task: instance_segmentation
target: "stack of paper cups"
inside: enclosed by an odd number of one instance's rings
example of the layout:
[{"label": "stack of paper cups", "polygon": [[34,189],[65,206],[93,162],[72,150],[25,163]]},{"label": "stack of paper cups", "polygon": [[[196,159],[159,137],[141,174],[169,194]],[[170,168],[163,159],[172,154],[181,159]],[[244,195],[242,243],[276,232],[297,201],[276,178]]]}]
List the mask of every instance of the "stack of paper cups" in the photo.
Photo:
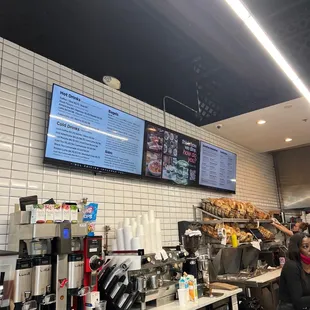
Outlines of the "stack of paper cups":
[{"label": "stack of paper cups", "polygon": [[142,224],[142,215],[137,215],[136,220],[136,224],[138,225]]},{"label": "stack of paper cups", "polygon": [[127,226],[125,227],[124,228],[124,240],[125,250],[131,250],[131,246],[132,232],[132,228],[131,226]]},{"label": "stack of paper cups", "polygon": [[149,222],[152,223],[150,222],[155,222],[155,214],[154,210],[149,210],[148,219],[149,217]]},{"label": "stack of paper cups", "polygon": [[153,222],[150,222],[149,227],[150,225],[150,233],[151,253],[156,253],[157,248],[156,243],[156,224],[153,220]]},{"label": "stack of paper cups", "polygon": [[111,245],[112,251],[117,251],[118,249],[117,245],[117,241],[118,240],[114,239],[112,241],[112,247]]},{"label": "stack of paper cups", "polygon": [[141,224],[137,226],[136,235],[136,236],[140,238],[140,243],[141,249],[144,249],[144,228],[142,224]]},{"label": "stack of paper cups", "polygon": [[140,237],[135,237],[131,239],[131,250],[136,250],[141,249],[140,241]]},{"label": "stack of paper cups", "polygon": [[150,248],[150,230],[149,225],[148,214],[143,214],[142,221],[142,223],[144,231],[144,246],[145,254],[149,254],[151,249]]},{"label": "stack of paper cups", "polygon": [[146,223],[145,222],[149,223],[149,218],[147,213],[144,213],[142,217],[142,224]]},{"label": "stack of paper cups", "polygon": [[156,219],[156,249],[157,251],[155,252],[160,252],[162,249],[162,241],[161,234],[160,219]]},{"label": "stack of paper cups", "polygon": [[130,226],[130,222],[129,218],[125,218],[123,222],[123,227]]},{"label": "stack of paper cups", "polygon": [[116,232],[117,242],[117,249],[121,251],[124,250],[125,250],[124,239],[124,229],[122,228],[118,228]]},{"label": "stack of paper cups", "polygon": [[136,233],[137,225],[136,220],[137,219],[133,218],[131,220],[132,233],[133,237],[136,237]]}]

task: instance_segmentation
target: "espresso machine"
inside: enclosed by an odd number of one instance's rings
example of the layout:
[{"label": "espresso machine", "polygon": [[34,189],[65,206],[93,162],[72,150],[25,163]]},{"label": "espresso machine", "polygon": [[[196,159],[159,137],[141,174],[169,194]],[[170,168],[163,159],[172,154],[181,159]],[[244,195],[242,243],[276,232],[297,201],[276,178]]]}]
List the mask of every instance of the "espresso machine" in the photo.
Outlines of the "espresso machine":
[{"label": "espresso machine", "polygon": [[201,238],[201,236],[197,235],[192,236],[188,235],[183,235],[182,240],[183,246],[186,251],[187,251],[189,255],[185,257],[185,262],[183,265],[183,272],[185,272],[188,274],[193,275],[197,280],[198,278],[198,258],[196,255],[197,250],[199,249]]},{"label": "espresso machine", "polygon": [[[182,266],[184,262],[184,256],[179,247],[172,247],[165,250],[165,257],[160,257],[160,259],[154,254],[145,254],[139,250],[124,254],[115,252],[106,258],[111,260],[106,270],[106,274],[112,274],[118,267],[120,271],[123,264],[128,266],[128,270],[125,272],[126,276],[126,280],[123,280],[123,275],[121,272],[114,286],[117,292],[123,292],[123,289],[127,291],[128,286],[131,287],[131,293],[134,301],[139,304],[141,310],[145,310],[148,302],[155,302],[157,307],[170,303],[175,299],[175,295],[177,291],[177,285],[182,273]],[[111,291],[111,295],[114,296],[113,289]],[[117,293],[113,299],[117,298],[118,293]]]},{"label": "espresso machine", "polygon": [[15,268],[18,255],[18,253],[16,252],[6,251],[0,250],[0,309],[3,310],[10,310],[10,301],[13,295],[13,287],[15,272]]}]

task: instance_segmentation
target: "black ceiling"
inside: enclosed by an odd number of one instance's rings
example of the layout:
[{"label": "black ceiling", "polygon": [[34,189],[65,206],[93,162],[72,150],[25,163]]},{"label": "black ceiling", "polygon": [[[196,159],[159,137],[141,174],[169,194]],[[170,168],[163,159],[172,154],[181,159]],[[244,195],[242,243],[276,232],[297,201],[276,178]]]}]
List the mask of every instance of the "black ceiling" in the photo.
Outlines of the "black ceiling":
[{"label": "black ceiling", "polygon": [[[168,112],[199,125],[210,123],[295,98],[300,95],[223,0],[91,0],[57,0],[49,1],[1,0],[0,5],[0,35],[27,48],[100,81],[105,74],[117,77],[122,82],[122,91],[160,108],[164,96],[170,96],[199,111],[198,117],[171,101],[166,102]],[[310,0],[246,0],[245,2],[303,78],[308,84],[310,77]]]}]

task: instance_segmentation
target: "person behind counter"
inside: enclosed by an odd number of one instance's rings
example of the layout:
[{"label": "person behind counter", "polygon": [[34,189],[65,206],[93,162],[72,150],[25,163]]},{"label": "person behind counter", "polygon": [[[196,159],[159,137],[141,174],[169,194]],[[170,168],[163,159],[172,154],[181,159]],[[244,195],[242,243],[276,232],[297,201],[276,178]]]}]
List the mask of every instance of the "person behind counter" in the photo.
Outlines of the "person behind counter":
[{"label": "person behind counter", "polygon": [[276,220],[274,220],[272,224],[275,227],[279,230],[286,234],[287,235],[291,237],[292,236],[297,233],[304,232],[306,231],[307,232],[308,227],[308,223],[303,222],[299,222],[295,223],[295,224],[291,230],[290,230],[281,224]]},{"label": "person behind counter", "polygon": [[277,310],[295,310],[310,309],[310,238],[309,234],[302,233],[298,233],[291,237],[288,249],[288,256],[289,260],[285,263],[280,277],[279,298],[279,305]]}]

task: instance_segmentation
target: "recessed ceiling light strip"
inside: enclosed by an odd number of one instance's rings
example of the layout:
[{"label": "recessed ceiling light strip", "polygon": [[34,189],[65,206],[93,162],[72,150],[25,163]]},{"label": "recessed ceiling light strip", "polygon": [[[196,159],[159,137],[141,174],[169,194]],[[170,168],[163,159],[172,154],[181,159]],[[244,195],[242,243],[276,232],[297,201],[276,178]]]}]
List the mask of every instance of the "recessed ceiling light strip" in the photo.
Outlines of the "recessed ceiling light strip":
[{"label": "recessed ceiling light strip", "polygon": [[293,83],[296,87],[306,99],[310,104],[310,91],[305,85],[285,59],[270,39],[265,32],[259,25],[248,9],[244,5],[241,0],[225,0],[228,4],[242,20],[252,33],[262,45],[275,61]]}]

